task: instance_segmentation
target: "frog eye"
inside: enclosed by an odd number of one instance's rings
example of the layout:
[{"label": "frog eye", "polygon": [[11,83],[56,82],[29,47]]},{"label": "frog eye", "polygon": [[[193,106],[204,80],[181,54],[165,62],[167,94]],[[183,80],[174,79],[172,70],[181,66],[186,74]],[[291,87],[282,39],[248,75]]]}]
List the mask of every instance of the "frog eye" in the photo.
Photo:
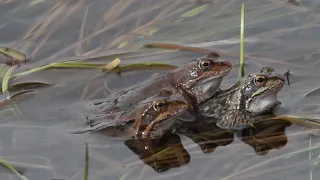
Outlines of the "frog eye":
[{"label": "frog eye", "polygon": [[153,109],[156,111],[160,111],[166,108],[167,104],[167,102],[162,100],[158,101],[154,101],[152,107],[153,105]]},{"label": "frog eye", "polygon": [[264,76],[256,76],[254,80],[255,85],[260,86],[262,86],[266,84],[267,80],[268,79]]},{"label": "frog eye", "polygon": [[202,60],[199,62],[199,65],[200,69],[204,70],[211,66],[211,61],[210,61],[206,59]]}]

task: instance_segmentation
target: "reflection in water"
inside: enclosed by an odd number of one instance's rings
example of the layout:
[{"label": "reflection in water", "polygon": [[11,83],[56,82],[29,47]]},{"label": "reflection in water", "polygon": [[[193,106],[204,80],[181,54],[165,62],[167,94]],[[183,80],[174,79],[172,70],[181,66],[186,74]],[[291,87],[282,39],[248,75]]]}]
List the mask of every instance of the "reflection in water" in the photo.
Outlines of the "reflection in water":
[{"label": "reflection in water", "polygon": [[[287,144],[287,137],[285,134],[285,128],[291,125],[289,121],[277,120],[275,121],[267,121],[255,124],[255,127],[252,127],[241,130],[236,130],[236,131],[221,129],[214,125],[194,124],[182,127],[176,130],[176,132],[192,139],[201,149],[205,153],[213,153],[218,146],[226,146],[232,143],[234,138],[234,134],[243,142],[254,148],[257,155],[266,155],[271,149],[279,149],[283,147]],[[153,168],[156,172],[163,172],[175,167],[182,166],[190,162],[190,156],[181,143],[179,135],[170,133],[167,133],[163,138],[155,140],[129,140],[125,141],[125,145],[136,154],[137,154],[142,161]]]},{"label": "reflection in water", "polygon": [[180,138],[177,134],[167,133],[163,138],[159,139],[151,139],[129,140],[125,141],[125,145],[136,154],[137,154],[142,161],[153,168],[156,172],[162,172],[168,170],[173,167],[177,167],[181,166],[190,162],[190,156],[181,143]]},{"label": "reflection in water", "polygon": [[287,137],[285,134],[285,128],[291,125],[291,123],[287,121],[279,120],[275,120],[277,121],[266,121],[262,123],[259,123],[255,124],[255,128],[250,128],[242,130],[243,131],[238,131],[235,133],[237,137],[250,146],[254,149],[257,155],[264,155],[268,154],[269,151],[273,149],[280,149],[286,145],[287,143]]},{"label": "reflection in water", "polygon": [[196,123],[198,124],[184,126],[178,129],[177,131],[178,133],[186,136],[193,140],[196,144],[198,144],[201,149],[204,153],[210,153],[214,151],[218,146],[225,146],[233,142],[234,136],[233,132],[230,130],[221,129],[214,124],[210,124],[209,126],[205,124],[200,123]]}]

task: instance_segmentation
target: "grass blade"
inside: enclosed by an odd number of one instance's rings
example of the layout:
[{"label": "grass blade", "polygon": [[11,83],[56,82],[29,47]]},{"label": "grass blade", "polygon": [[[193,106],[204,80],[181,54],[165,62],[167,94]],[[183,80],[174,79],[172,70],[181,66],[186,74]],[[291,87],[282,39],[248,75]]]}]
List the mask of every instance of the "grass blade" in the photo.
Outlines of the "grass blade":
[{"label": "grass blade", "polygon": [[166,43],[150,43],[142,45],[147,48],[160,48],[176,50],[181,51],[189,51],[194,52],[207,53],[211,52],[211,50],[203,48],[195,47],[186,46],[182,45]]},{"label": "grass blade", "polygon": [[0,53],[1,53],[6,56],[12,58],[14,60],[22,61],[26,61],[26,57],[25,54],[22,53],[14,50],[10,48],[4,47],[0,47]]},{"label": "grass blade", "polygon": [[89,143],[85,142],[85,163],[84,176],[84,180],[88,180],[88,173],[89,159],[89,155],[88,144]]},{"label": "grass blade", "polygon": [[244,30],[245,14],[245,8],[244,3],[242,3],[241,8],[241,22],[240,39],[240,66],[239,75],[240,73],[239,80],[240,80],[244,77],[245,73],[244,72]]},{"label": "grass blade", "polygon": [[3,78],[2,85],[2,93],[6,92],[8,88],[8,86],[9,80],[13,72],[18,66],[16,64],[15,66],[11,66],[6,73]]},{"label": "grass blade", "polygon": [[138,63],[125,65],[120,67],[119,71],[121,72],[125,72],[139,70],[148,69],[148,70],[153,68],[158,70],[161,69],[166,69],[171,70],[177,68],[177,66],[163,63],[153,62],[145,62],[143,63]]},{"label": "grass blade", "polygon": [[27,180],[29,179],[19,173],[15,168],[6,162],[4,160],[0,159],[0,164],[1,164],[10,170],[15,174],[21,178],[23,180]]},{"label": "grass blade", "polygon": [[200,6],[189,11],[185,13],[180,16],[182,18],[187,18],[192,17],[199,14],[204,11],[208,8],[208,4],[207,4]]}]

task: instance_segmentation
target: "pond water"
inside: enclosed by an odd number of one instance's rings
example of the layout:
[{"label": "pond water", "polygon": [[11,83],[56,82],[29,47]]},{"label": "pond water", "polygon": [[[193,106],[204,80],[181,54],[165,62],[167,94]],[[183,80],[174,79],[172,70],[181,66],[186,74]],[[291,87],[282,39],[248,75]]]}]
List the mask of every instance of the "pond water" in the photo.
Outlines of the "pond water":
[{"label": "pond water", "polygon": [[[78,116],[81,112],[72,105],[94,99],[105,98],[113,92],[143,83],[153,76],[164,74],[169,70],[150,70],[126,72],[119,75],[102,73],[100,69],[51,69],[34,73],[15,79],[11,83],[40,81],[52,84],[52,86],[36,89],[36,93],[1,109],[0,126],[0,156],[23,172],[31,180],[45,180],[56,179],[75,180],[82,179],[85,165],[85,141],[89,144],[89,180],[122,179],[120,180],[169,179],[205,180],[210,179],[236,180],[247,179],[288,179],[292,180],[311,179],[320,179],[319,164],[320,145],[318,132],[307,127],[286,123],[279,123],[262,125],[253,130],[231,132],[208,129],[208,133],[195,142],[189,138],[194,135],[172,135],[163,142],[151,144],[149,150],[135,146],[137,142],[116,140],[91,134],[77,135],[64,133],[63,128],[80,125],[85,121]],[[203,56],[204,53],[141,48],[145,43],[160,42],[180,44],[206,48],[223,52],[222,58],[232,62],[233,70],[223,81],[222,88],[230,87],[237,81],[239,62],[239,42],[241,1],[233,0],[229,1],[217,0],[200,1],[192,0],[161,1],[143,0],[120,1],[112,0],[53,0],[49,1],[17,0],[1,0],[0,5],[0,45],[16,49],[26,54],[30,61],[17,69],[15,73],[21,72],[50,63],[82,57],[101,57],[90,61],[107,63],[117,57],[125,64],[141,62],[163,62],[179,66],[195,58]],[[319,118],[320,106],[320,73],[319,49],[320,43],[320,2],[316,0],[304,0],[298,5],[288,3],[284,0],[246,0],[245,51],[249,57],[245,61],[245,70],[246,74],[259,70],[262,66],[267,65],[282,73],[290,69],[290,86],[285,86],[278,96],[282,103],[275,113],[279,115],[307,115]],[[170,148],[162,162],[163,157],[140,160],[166,148]],[[0,172],[0,179],[20,179],[3,168]],[[183,14],[197,7],[203,11],[190,17]],[[12,112],[13,108],[15,112],[20,111],[20,115]],[[166,170],[157,172],[157,168]]]}]

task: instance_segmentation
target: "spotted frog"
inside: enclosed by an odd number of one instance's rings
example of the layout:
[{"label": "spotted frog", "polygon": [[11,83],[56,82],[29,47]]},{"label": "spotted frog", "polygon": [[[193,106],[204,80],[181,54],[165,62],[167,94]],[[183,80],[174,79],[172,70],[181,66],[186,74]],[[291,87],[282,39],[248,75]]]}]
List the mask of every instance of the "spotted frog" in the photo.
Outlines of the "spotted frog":
[{"label": "spotted frog", "polygon": [[204,121],[208,123],[215,122],[217,126],[223,129],[242,129],[262,120],[259,116],[261,116],[270,112],[280,103],[277,98],[278,93],[283,87],[285,83],[285,79],[284,74],[277,73],[272,69],[263,67],[259,72],[248,75],[228,89],[222,90],[214,97],[199,105],[199,110],[200,114],[205,117]]}]

